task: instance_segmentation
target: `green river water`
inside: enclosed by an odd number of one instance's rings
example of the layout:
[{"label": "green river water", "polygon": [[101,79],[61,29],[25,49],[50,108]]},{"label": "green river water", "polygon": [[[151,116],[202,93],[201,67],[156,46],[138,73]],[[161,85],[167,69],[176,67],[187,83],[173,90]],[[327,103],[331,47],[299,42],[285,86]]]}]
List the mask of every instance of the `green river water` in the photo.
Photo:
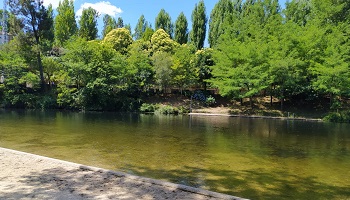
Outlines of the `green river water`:
[{"label": "green river water", "polygon": [[204,116],[168,116],[116,113],[82,113],[14,110],[16,111],[0,110],[0,146],[13,149],[83,164],[115,170],[192,186],[251,199],[350,199],[350,124],[336,124],[330,123],[224,117]]}]

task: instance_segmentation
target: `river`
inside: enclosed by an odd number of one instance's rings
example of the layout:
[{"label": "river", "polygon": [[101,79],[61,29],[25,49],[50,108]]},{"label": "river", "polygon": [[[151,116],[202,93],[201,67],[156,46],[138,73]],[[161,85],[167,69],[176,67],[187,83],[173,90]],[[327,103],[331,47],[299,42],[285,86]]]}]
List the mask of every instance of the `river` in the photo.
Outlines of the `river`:
[{"label": "river", "polygon": [[45,111],[0,110],[0,146],[13,149],[69,161],[173,182],[252,199],[350,199],[350,124],[344,124],[266,119],[257,119],[211,116],[169,116],[117,113],[84,113]]}]

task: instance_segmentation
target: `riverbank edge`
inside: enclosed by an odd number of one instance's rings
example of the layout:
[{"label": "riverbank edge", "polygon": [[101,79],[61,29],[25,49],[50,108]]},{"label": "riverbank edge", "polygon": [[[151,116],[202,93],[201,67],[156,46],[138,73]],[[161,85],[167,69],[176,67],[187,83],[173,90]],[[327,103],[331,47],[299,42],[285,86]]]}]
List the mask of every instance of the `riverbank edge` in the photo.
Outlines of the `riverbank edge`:
[{"label": "riverbank edge", "polygon": [[90,171],[94,172],[103,173],[125,178],[134,181],[138,181],[151,184],[156,185],[167,188],[181,190],[187,192],[201,195],[214,198],[228,200],[247,200],[244,198],[234,196],[197,188],[192,187],[180,184],[173,183],[165,181],[149,178],[130,174],[122,172],[110,170],[92,166],[84,165],[72,162],[57,159],[39,155],[34,154],[15,150],[1,147],[0,148],[1,151],[6,151],[13,154],[22,155],[26,157],[32,157],[36,159],[40,159],[47,162],[54,162],[59,163],[65,166],[69,166],[78,169],[86,171]]},{"label": "riverbank edge", "polygon": [[326,122],[325,121],[321,119],[307,118],[301,118],[283,117],[276,117],[268,116],[250,115],[236,115],[228,114],[210,113],[192,113],[194,112],[187,114],[190,116],[214,116],[231,117],[242,118],[263,119],[270,119],[283,120],[287,120],[304,121],[322,122]]}]

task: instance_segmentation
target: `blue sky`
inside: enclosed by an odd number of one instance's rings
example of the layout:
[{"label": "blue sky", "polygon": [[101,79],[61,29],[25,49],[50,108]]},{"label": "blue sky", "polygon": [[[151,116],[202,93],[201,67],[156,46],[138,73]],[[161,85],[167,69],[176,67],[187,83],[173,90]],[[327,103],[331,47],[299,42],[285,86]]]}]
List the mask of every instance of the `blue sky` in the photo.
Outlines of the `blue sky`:
[{"label": "blue sky", "polygon": [[[75,0],[74,3],[77,16],[81,12],[82,8],[86,8],[90,6],[97,10],[100,14],[100,18],[98,22],[98,26],[100,33],[103,25],[102,19],[104,14],[108,14],[111,15],[117,19],[118,17],[122,17],[125,24],[130,24],[133,30],[140,16],[143,14],[148,22],[150,22],[154,28],[155,19],[161,9],[163,8],[169,13],[174,23],[180,13],[183,11],[189,22],[191,24],[191,14],[194,8],[195,4],[199,2],[199,0]],[[211,11],[218,0],[204,0],[206,8],[207,16],[209,17]],[[44,0],[44,4],[52,4],[55,9],[58,5],[59,0]],[[284,7],[286,0],[280,0],[280,4]],[[191,25],[188,28],[191,29]],[[0,7],[2,8],[2,4]]]}]

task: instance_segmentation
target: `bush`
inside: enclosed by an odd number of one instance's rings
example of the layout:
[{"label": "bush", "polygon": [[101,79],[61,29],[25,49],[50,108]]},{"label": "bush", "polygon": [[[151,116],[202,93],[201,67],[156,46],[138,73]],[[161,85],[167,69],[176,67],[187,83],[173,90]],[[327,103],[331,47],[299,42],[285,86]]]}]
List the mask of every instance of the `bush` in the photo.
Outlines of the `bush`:
[{"label": "bush", "polygon": [[162,114],[166,115],[171,114],[179,114],[179,109],[175,107],[167,105],[165,106],[161,106],[157,111]]},{"label": "bush", "polygon": [[174,114],[174,115],[188,113],[190,112],[188,108],[184,106],[176,107],[168,105],[151,104],[143,103],[139,109],[140,112],[145,113],[154,113],[167,115]]},{"label": "bush", "polygon": [[215,98],[210,95],[208,96],[210,97],[207,97],[205,102],[207,106],[213,106],[216,102]]},{"label": "bush", "polygon": [[323,120],[326,121],[330,122],[345,123],[350,123],[350,111],[344,111],[342,112],[332,112],[327,115]]},{"label": "bush", "polygon": [[143,103],[140,108],[140,110],[139,108],[140,112],[146,113],[149,112],[155,112],[157,110],[158,106],[154,104],[151,104]]}]

